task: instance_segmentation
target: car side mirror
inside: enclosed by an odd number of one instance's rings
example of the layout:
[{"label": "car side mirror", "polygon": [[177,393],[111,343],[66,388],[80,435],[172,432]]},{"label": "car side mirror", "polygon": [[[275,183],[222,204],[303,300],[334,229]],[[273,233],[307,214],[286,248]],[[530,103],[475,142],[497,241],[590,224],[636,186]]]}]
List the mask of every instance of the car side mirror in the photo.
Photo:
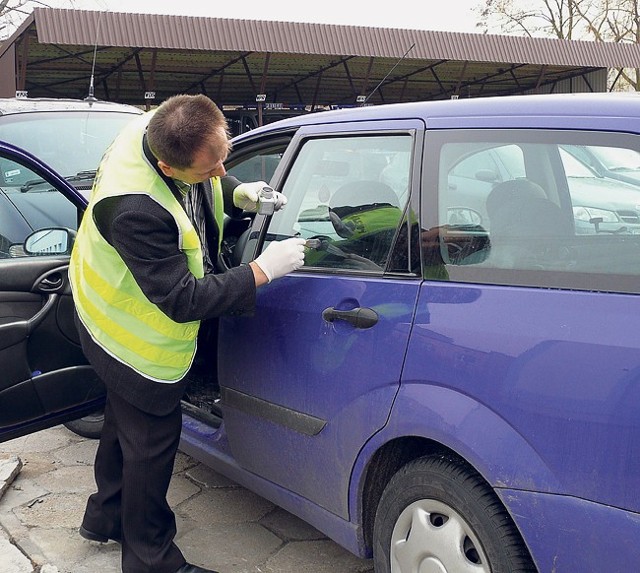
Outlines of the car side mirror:
[{"label": "car side mirror", "polygon": [[32,255],[70,254],[73,241],[73,233],[70,229],[62,228],[49,228],[37,230],[26,238],[24,244],[24,250],[26,254]]},{"label": "car side mirror", "polygon": [[494,171],[490,169],[479,169],[475,174],[475,179],[485,182],[490,183],[494,183],[499,181],[499,175]]}]

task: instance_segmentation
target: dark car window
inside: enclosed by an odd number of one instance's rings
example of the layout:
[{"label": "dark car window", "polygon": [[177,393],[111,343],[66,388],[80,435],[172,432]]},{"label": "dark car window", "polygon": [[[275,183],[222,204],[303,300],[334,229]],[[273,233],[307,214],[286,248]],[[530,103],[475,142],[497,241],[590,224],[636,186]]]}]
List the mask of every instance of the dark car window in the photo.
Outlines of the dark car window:
[{"label": "dark car window", "polygon": [[395,134],[313,139],[304,143],[296,157],[282,189],[289,202],[284,210],[274,216],[268,232],[280,235],[298,235],[310,240],[311,248],[304,261],[307,267],[358,270],[380,272],[385,268],[409,195],[408,187],[413,139],[408,135]]},{"label": "dark car window", "polygon": [[10,161],[4,157],[0,157],[0,258],[26,256],[23,248],[25,238],[36,230],[62,227],[72,230],[78,229],[78,210],[70,200],[26,166],[14,160]]},{"label": "dark car window", "polygon": [[437,225],[423,230],[424,259],[444,265],[448,272],[438,274],[426,272],[426,276],[503,284],[519,284],[580,289],[640,292],[638,277],[640,273],[640,186],[602,174],[584,159],[584,154],[572,153],[570,148],[594,146],[622,156],[637,154],[640,144],[637,137],[610,134],[537,131],[537,132],[469,133],[467,138],[459,132],[449,140],[443,134],[439,157],[433,161],[434,173],[438,173],[438,210]]},{"label": "dark car window", "polygon": [[264,181],[269,183],[282,157],[283,149],[278,148],[274,149],[262,150],[258,153],[247,157],[243,157],[242,162],[227,168],[227,173],[235,177],[244,182],[253,181]]},{"label": "dark car window", "polygon": [[[20,147],[44,162],[88,198],[99,163],[104,153],[120,130],[142,112],[135,107],[101,102],[47,99],[0,99],[0,140]],[[2,237],[2,256],[16,256],[22,254],[21,245],[29,234],[38,229],[61,227],[76,230],[79,219],[75,207],[60,193],[56,191],[28,168],[4,156],[0,161],[0,233]]]}]

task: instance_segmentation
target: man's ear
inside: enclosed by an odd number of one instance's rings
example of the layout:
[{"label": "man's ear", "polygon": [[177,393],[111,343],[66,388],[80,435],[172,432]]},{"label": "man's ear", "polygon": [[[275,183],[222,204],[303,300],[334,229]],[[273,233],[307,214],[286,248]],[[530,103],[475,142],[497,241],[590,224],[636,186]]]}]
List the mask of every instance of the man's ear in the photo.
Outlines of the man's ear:
[{"label": "man's ear", "polygon": [[160,168],[164,175],[168,177],[172,177],[174,173],[172,167],[167,164],[163,161],[162,160],[158,160],[158,167]]}]

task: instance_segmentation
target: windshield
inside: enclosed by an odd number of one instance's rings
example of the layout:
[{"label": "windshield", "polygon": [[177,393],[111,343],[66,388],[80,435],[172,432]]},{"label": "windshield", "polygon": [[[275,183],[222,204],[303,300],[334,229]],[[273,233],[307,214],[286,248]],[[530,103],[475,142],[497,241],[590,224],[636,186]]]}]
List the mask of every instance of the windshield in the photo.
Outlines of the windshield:
[{"label": "windshield", "polygon": [[[0,139],[21,147],[34,154],[63,176],[70,177],[84,171],[95,171],[105,151],[122,127],[134,118],[136,114],[93,110],[92,111],[36,112],[23,113],[4,116],[0,119]],[[23,176],[19,172],[14,174],[6,184],[22,185],[26,183],[27,173]]]},{"label": "windshield", "polygon": [[608,169],[622,171],[635,171],[640,170],[640,153],[631,149],[607,147],[598,147],[592,146],[588,148],[602,163]]}]

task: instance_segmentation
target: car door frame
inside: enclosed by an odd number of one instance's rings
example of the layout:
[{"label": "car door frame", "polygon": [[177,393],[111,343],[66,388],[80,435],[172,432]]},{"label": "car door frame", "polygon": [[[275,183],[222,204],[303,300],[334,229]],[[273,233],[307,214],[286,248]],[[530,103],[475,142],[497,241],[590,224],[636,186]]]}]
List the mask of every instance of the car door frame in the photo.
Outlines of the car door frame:
[{"label": "car door frame", "polygon": [[[0,350],[5,359],[5,364],[13,364],[12,371],[4,370],[10,381],[0,385],[0,442],[19,437],[89,414],[104,405],[104,386],[82,354],[73,319],[73,304],[67,273],[70,253],[41,256],[28,256],[0,259],[0,306],[3,310],[0,319],[0,335],[3,341]],[[50,184],[77,207],[79,221],[86,207],[86,200],[68,182],[41,160],[19,147],[0,141],[0,154],[24,165]],[[51,370],[39,370],[32,362],[35,355],[52,366]],[[61,352],[61,343],[65,344],[63,357],[54,357]],[[40,356],[33,348],[45,345]]]}]

